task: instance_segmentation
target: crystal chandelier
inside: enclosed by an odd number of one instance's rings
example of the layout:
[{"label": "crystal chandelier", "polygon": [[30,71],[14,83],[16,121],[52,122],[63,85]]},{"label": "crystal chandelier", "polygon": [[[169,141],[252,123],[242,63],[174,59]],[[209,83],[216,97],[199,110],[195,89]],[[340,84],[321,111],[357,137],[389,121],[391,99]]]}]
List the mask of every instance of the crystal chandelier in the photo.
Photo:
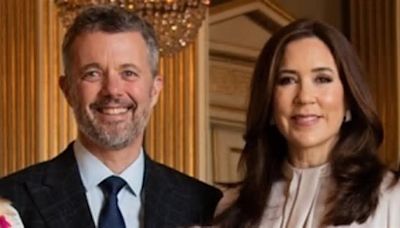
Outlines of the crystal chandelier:
[{"label": "crystal chandelier", "polygon": [[78,12],[83,8],[87,6],[101,4],[108,4],[117,5],[128,10],[136,13],[154,26],[159,40],[161,54],[170,54],[178,51],[182,48],[186,46],[195,39],[198,30],[205,16],[206,8],[210,4],[210,0],[54,0],[59,9],[59,14],[63,24],[66,27],[70,26]]}]

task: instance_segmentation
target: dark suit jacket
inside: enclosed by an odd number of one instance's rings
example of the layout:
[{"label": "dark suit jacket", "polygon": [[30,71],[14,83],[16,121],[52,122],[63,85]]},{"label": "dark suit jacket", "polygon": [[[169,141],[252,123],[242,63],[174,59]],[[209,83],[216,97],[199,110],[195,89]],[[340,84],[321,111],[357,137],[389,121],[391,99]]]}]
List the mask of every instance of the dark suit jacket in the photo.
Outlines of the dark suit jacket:
[{"label": "dark suit jacket", "polygon": [[[81,227],[88,228],[95,227],[93,221],[88,204],[71,143],[65,151],[52,160],[32,166],[0,180],[0,196],[10,200],[19,212],[26,227],[41,228],[76,228]],[[151,160],[146,155],[145,162],[145,171],[142,194],[142,212],[144,227],[158,228],[163,227],[183,227],[195,224],[205,224],[211,220],[215,208],[221,196],[220,191],[197,180]]]}]

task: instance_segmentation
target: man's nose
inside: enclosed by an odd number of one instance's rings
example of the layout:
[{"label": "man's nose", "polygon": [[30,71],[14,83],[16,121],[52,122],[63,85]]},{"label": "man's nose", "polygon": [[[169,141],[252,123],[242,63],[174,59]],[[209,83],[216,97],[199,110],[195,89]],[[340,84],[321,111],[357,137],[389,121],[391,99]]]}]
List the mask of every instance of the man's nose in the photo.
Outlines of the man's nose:
[{"label": "man's nose", "polygon": [[122,93],[122,84],[121,79],[116,73],[108,72],[105,76],[102,83],[102,91],[103,95],[120,96]]}]

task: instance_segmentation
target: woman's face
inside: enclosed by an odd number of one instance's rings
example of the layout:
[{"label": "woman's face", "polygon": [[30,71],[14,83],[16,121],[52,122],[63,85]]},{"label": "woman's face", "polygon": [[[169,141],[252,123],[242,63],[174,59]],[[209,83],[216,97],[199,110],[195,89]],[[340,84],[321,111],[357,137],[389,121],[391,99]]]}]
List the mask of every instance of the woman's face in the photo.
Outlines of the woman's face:
[{"label": "woman's face", "polygon": [[339,130],[343,121],[345,113],[345,103],[343,86],[339,76],[337,67],[329,48],[319,39],[315,37],[309,37],[290,42],[286,47],[280,68],[279,68],[274,91],[273,116],[275,122],[279,130],[288,142],[289,149],[289,153],[298,153],[304,151],[314,151],[326,157],[338,139]]}]

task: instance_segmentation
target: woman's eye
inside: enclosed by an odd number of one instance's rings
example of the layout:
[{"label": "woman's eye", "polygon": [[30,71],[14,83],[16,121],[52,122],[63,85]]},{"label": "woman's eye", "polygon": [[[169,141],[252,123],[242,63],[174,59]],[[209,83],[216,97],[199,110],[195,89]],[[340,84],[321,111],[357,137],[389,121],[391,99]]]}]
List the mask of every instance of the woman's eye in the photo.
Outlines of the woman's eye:
[{"label": "woman's eye", "polygon": [[316,82],[319,83],[329,83],[333,81],[332,77],[325,75],[319,75],[321,76],[317,76],[315,79]]},{"label": "woman's eye", "polygon": [[283,76],[279,77],[278,81],[278,85],[287,85],[291,84],[296,83],[296,79],[294,77],[288,76]]}]

